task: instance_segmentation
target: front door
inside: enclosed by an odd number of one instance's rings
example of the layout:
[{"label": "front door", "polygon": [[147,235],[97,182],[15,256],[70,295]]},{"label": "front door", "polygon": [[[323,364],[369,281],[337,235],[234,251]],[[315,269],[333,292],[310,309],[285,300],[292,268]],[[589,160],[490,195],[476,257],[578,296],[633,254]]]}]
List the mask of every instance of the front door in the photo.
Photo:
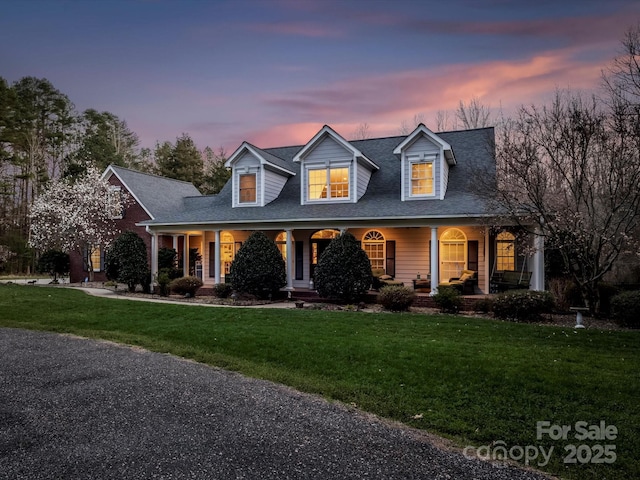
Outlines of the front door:
[{"label": "front door", "polygon": [[310,237],[310,280],[314,279],[315,268],[322,254],[333,238],[337,237],[341,233],[337,230],[331,229],[327,229],[323,230],[317,231]]},{"label": "front door", "polygon": [[311,239],[311,258],[310,271],[311,279],[315,278],[314,277],[315,269],[319,259],[324,251],[331,241],[332,240],[326,239]]}]

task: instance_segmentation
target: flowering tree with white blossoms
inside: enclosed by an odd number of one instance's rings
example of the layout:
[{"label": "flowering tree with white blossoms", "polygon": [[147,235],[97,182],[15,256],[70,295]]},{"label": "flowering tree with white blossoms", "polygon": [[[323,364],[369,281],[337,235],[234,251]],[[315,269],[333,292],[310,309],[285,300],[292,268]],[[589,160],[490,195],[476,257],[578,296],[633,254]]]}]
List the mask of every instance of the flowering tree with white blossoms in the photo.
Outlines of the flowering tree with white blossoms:
[{"label": "flowering tree with white blossoms", "polygon": [[82,255],[88,251],[87,260],[91,277],[93,270],[91,255],[92,250],[99,248],[105,249],[119,233],[114,220],[120,216],[129,197],[119,191],[114,191],[112,186],[102,178],[100,172],[94,168],[89,168],[85,175],[72,180],[64,179],[52,181],[45,190],[32,204],[29,215],[31,222],[29,243],[33,247],[41,250],[58,249],[68,253],[74,251]]}]

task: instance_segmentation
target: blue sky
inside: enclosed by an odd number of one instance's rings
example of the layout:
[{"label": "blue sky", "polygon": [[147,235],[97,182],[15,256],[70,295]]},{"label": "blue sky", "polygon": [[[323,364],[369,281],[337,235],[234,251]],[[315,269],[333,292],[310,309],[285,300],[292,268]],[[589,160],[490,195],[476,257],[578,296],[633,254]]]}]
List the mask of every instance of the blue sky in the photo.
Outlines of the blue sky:
[{"label": "blue sky", "polygon": [[510,114],[518,105],[546,102],[557,88],[596,90],[602,69],[619,53],[624,32],[640,21],[640,0],[577,1],[363,0],[129,0],[86,0],[82,1],[0,0],[0,75],[11,83],[25,76],[45,77],[70,98],[79,111],[89,108],[115,113],[139,135],[142,146],[153,147],[157,141],[173,140],[187,132],[199,147],[225,148],[229,154],[244,140],[265,147],[305,143],[326,123],[350,139],[361,123],[368,123],[370,136],[398,135],[402,121],[411,122],[414,115],[422,115],[428,127],[435,128],[435,113],[440,110],[454,111],[460,101],[477,97],[483,104]]}]

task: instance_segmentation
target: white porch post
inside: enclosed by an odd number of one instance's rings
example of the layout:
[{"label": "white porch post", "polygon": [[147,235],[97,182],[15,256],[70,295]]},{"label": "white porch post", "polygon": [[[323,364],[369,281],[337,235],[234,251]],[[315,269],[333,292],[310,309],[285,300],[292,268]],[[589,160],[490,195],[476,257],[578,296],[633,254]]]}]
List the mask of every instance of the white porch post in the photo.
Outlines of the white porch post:
[{"label": "white porch post", "polygon": [[153,292],[153,287],[155,284],[155,280],[157,276],[158,270],[158,237],[156,232],[150,231],[149,227],[146,227],[147,233],[149,233],[151,237],[151,289]]},{"label": "white porch post", "polygon": [[183,263],[183,276],[188,276],[189,274],[189,234],[185,234],[184,239]]},{"label": "white porch post", "polygon": [[286,237],[286,267],[287,285],[285,290],[290,292],[294,290],[293,285],[293,263],[292,259],[293,255],[292,242],[292,229],[285,229]]},{"label": "white porch post", "polygon": [[439,254],[438,229],[437,227],[431,227],[431,250],[430,265],[431,287],[431,291],[430,295],[434,295],[438,293],[439,275],[439,266],[438,262]]},{"label": "white porch post", "polygon": [[491,265],[490,258],[491,260],[490,242],[490,238],[489,229],[487,228],[485,232],[484,243],[485,243],[484,254],[484,270],[485,280],[483,290],[485,294],[490,293],[491,273]]},{"label": "white porch post", "polygon": [[220,253],[221,249],[220,242],[220,230],[214,230],[215,237],[214,262],[214,271],[215,283],[217,284],[221,283],[221,257]]},{"label": "white porch post", "polygon": [[178,235],[174,234],[173,236],[172,234],[172,238],[173,244],[172,242],[172,247],[177,253],[178,251]]},{"label": "white porch post", "polygon": [[532,262],[533,263],[531,285],[532,289],[538,291],[543,291],[545,288],[544,256],[544,238],[540,233],[538,229],[534,235],[534,244],[535,250]]}]

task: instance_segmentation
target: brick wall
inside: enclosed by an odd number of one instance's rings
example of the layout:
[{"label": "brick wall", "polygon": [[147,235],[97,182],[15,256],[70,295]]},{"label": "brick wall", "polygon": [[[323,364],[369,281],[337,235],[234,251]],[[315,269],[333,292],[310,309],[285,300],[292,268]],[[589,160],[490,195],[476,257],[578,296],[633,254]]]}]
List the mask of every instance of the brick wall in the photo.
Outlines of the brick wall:
[{"label": "brick wall", "polygon": [[[124,232],[128,230],[136,232],[144,241],[146,245],[149,265],[151,260],[151,237],[146,231],[144,227],[136,226],[136,223],[151,219],[145,211],[135,200],[132,195],[130,197],[130,204],[124,214],[123,218],[115,221],[116,227],[119,232]],[[70,282],[74,283],[81,282],[87,277],[89,277],[89,273],[85,268],[85,263],[80,252],[70,252]],[[116,176],[112,175],[109,180],[110,184],[121,187],[123,192],[129,192]],[[94,281],[99,282],[103,282],[107,280],[104,271],[94,272]]]}]

